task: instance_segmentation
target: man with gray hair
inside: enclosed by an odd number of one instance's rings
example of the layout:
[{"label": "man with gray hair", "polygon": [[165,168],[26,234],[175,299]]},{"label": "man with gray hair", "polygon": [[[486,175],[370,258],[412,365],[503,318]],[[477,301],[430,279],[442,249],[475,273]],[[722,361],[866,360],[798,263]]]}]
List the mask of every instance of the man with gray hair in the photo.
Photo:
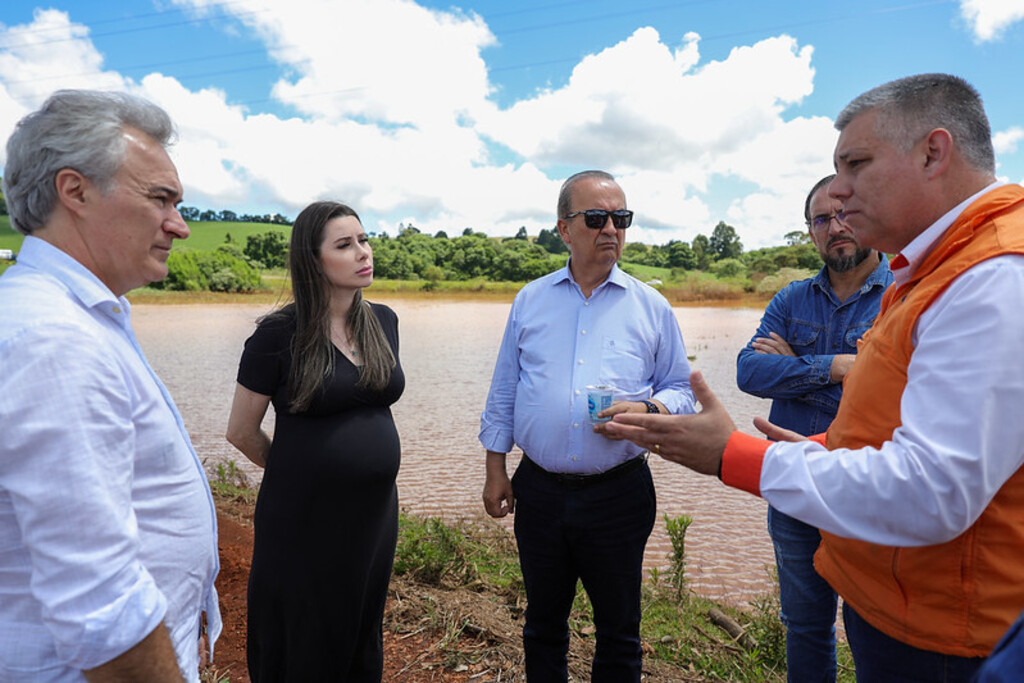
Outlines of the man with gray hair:
[{"label": "man with gray hair", "polygon": [[1024,187],[997,183],[990,128],[978,93],[962,79],[944,74],[924,74],[887,83],[854,99],[836,120],[840,135],[834,156],[837,173],[828,193],[842,204],[843,218],[863,245],[898,255],[890,262],[895,279],[845,381],[838,413],[828,432],[808,440],[756,418],[755,426],[778,443],[742,434],[700,376],[692,382],[704,409],[697,416],[617,416],[608,430],[642,444],[660,442],[663,456],[765,498],[773,507],[823,530],[815,568],[844,599],[843,615],[859,681],[969,680],[1024,607],[1024,420],[1024,364],[1019,359],[1024,320]]},{"label": "man with gray hair", "polygon": [[0,681],[198,681],[201,640],[205,630],[211,649],[221,627],[214,581],[218,568],[215,509],[205,475],[171,397],[146,360],[132,330],[127,291],[165,277],[171,243],[190,234],[176,207],[183,195],[180,180],[165,148],[174,131],[165,111],[141,98],[119,93],[61,91],[19,122],[8,142],[3,184],[13,226],[26,235],[17,263],[0,277],[0,358],[0,424]]}]

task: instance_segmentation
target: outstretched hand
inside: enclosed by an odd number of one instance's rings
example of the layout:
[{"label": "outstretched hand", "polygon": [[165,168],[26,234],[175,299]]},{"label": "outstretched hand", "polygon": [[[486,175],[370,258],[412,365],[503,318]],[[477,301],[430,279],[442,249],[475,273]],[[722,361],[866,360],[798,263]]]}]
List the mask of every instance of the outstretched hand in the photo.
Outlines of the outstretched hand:
[{"label": "outstretched hand", "polygon": [[785,429],[778,426],[761,417],[755,417],[753,421],[754,427],[764,434],[766,438],[776,441],[787,441],[792,442],[805,440],[806,437],[794,431]]},{"label": "outstretched hand", "polygon": [[666,459],[686,466],[702,474],[717,474],[724,450],[730,436],[737,428],[728,413],[707,384],[699,371],[693,371],[690,380],[695,396],[702,406],[701,412],[691,415],[669,415],[626,413],[617,414],[604,426],[609,433],[619,435]]}]

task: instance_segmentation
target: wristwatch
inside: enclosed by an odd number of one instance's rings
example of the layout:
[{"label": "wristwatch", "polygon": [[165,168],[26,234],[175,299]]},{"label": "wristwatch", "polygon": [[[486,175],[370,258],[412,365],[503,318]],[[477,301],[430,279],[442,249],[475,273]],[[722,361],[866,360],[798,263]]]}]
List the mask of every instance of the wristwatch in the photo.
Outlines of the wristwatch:
[{"label": "wristwatch", "polygon": [[657,414],[661,413],[657,405],[651,401],[647,400],[641,400],[641,402],[645,404],[647,408],[647,413],[652,413]]}]

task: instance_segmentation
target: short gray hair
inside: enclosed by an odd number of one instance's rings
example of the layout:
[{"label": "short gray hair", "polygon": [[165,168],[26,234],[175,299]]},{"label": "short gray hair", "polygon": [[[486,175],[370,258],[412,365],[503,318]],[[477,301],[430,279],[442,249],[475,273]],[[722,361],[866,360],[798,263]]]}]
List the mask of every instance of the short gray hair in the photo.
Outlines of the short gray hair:
[{"label": "short gray hair", "polygon": [[7,160],[4,170],[3,186],[12,226],[26,235],[44,225],[51,215],[57,200],[55,181],[57,173],[64,169],[74,169],[95,183],[105,193],[112,187],[114,177],[123,162],[127,144],[123,133],[127,127],[138,129],[165,147],[170,144],[175,132],[169,115],[160,107],[142,98],[125,93],[78,90],[60,90],[51,95],[39,110],[20,119],[7,143]]},{"label": "short gray hair", "polygon": [[847,105],[836,119],[835,128],[841,132],[855,118],[871,110],[877,110],[876,133],[903,150],[908,150],[932,130],[942,127],[951,133],[954,143],[972,167],[992,174],[996,172],[990,125],[978,92],[964,79],[949,74],[922,74],[891,81],[861,94]]},{"label": "short gray hair", "polygon": [[561,188],[559,193],[557,205],[557,218],[564,219],[572,210],[572,189],[576,183],[586,178],[598,178],[604,180],[609,180],[615,183],[615,179],[610,173],[599,170],[587,170],[575,174],[566,179]]}]

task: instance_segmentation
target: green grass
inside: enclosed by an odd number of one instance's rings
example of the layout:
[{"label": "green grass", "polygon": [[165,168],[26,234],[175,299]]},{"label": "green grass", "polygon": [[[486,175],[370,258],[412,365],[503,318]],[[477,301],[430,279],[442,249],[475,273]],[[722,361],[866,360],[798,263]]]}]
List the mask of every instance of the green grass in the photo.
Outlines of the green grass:
[{"label": "green grass", "polygon": [[257,490],[251,487],[246,476],[237,466],[234,461],[229,461],[227,465],[218,464],[214,472],[210,473],[208,477],[210,487],[214,494],[227,499],[240,501],[249,504],[254,504],[257,496]]},{"label": "green grass", "polygon": [[[270,230],[277,230],[290,236],[290,226],[286,226],[257,223],[196,221],[198,222],[188,222],[191,232],[190,237],[185,240],[175,240],[173,249],[188,248],[201,251],[210,251],[224,243],[229,233],[233,242],[241,248],[245,247],[246,239],[249,235],[261,234]],[[12,229],[9,216],[0,216],[0,249],[11,249],[16,251],[20,249],[24,236]]]},{"label": "green grass", "polygon": [[637,264],[623,261],[619,264],[621,268],[638,279],[645,282],[655,279],[660,280],[664,283],[668,282],[672,277],[671,269],[667,268]]},{"label": "green grass", "polygon": [[[665,518],[673,541],[672,567],[666,572],[655,572],[642,588],[642,639],[652,650],[649,656],[696,676],[729,681],[785,681],[785,632],[778,618],[778,591],[757,598],[751,606],[743,609],[719,605],[690,591],[685,582],[684,539],[689,518]],[[468,588],[497,595],[510,606],[521,606],[524,591],[514,543],[509,534],[496,525],[463,523],[450,525],[438,519],[401,515],[394,573],[407,575],[431,585]],[[592,607],[580,585],[569,619],[572,632],[592,635]],[[736,643],[713,623],[709,615],[713,609],[725,613],[744,628],[746,644]],[[852,659],[844,642],[839,646],[840,670],[838,680],[843,683],[853,683]]]},{"label": "green grass", "polygon": [[0,215],[0,249],[10,249],[17,251],[20,249],[24,236],[12,228],[9,215]]},{"label": "green grass", "polygon": [[212,251],[225,242],[229,234],[234,244],[244,249],[247,237],[254,234],[261,234],[271,230],[275,230],[290,236],[291,226],[258,223],[238,222],[188,221],[191,232],[190,237],[185,240],[176,240],[173,249],[187,248],[199,251]]}]

